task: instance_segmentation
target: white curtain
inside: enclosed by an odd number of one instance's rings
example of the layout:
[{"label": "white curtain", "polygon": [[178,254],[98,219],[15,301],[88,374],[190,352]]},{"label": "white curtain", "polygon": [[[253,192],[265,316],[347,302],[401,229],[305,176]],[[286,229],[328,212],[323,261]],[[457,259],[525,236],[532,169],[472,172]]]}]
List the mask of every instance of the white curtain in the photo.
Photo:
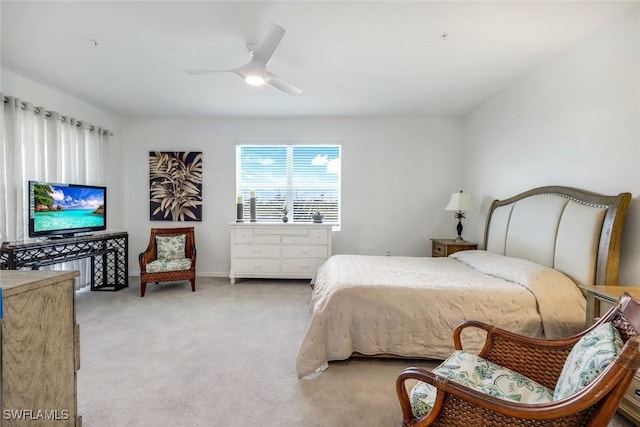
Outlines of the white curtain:
[{"label": "white curtain", "polygon": [[[3,101],[0,105],[2,109],[0,128],[0,235],[1,241],[20,241],[28,238],[28,180],[34,180],[67,183],[97,185],[105,185],[104,167],[105,155],[107,149],[108,131],[98,128],[93,128],[77,119],[65,117],[56,112],[47,111],[42,107],[36,107],[17,98],[0,95]],[[86,286],[88,276],[88,260],[81,260],[53,266],[50,268],[79,270],[81,274],[78,286]]]}]

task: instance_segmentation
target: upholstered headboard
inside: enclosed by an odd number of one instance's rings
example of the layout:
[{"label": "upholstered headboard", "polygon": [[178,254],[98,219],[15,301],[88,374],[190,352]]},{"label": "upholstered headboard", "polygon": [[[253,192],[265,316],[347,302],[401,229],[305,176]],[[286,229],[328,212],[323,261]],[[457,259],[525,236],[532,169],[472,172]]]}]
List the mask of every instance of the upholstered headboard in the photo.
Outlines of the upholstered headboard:
[{"label": "upholstered headboard", "polygon": [[486,225],[484,246],[486,250],[508,256],[528,259],[551,267],[565,273],[580,285],[617,285],[621,239],[624,220],[631,197],[631,193],[621,193],[615,196],[605,196],[574,188],[558,186],[549,186],[534,189],[504,200],[494,200],[490,207]]}]

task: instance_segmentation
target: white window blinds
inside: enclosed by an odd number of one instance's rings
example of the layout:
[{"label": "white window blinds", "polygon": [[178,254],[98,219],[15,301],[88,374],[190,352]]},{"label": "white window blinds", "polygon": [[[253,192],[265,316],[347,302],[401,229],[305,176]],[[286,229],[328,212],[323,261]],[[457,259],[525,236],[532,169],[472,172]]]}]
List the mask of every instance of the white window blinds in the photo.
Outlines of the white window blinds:
[{"label": "white window blinds", "polygon": [[243,197],[244,205],[244,219],[249,218],[249,200],[252,191],[256,198],[256,216],[258,221],[280,221],[286,208],[289,221],[298,222],[311,222],[311,215],[319,211],[324,217],[324,223],[340,224],[340,193],[341,149],[340,145],[236,145],[236,186],[237,194]]}]

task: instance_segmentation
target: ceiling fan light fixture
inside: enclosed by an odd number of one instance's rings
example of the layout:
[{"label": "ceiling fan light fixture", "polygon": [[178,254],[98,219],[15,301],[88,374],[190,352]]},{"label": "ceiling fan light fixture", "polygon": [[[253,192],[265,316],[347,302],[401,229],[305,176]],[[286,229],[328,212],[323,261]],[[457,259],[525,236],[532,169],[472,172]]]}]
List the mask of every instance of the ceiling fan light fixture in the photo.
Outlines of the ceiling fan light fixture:
[{"label": "ceiling fan light fixture", "polygon": [[244,79],[247,84],[254,86],[258,86],[267,85],[290,95],[298,95],[302,93],[300,89],[268,71],[267,66],[285,33],[284,28],[274,23],[268,23],[265,27],[258,43],[252,43],[247,45],[251,59],[249,62],[237,68],[224,70],[184,70],[189,74],[211,74],[221,72],[231,72]]},{"label": "ceiling fan light fixture", "polygon": [[246,83],[253,86],[260,86],[265,84],[265,80],[262,76],[256,75],[249,75],[245,77],[245,79]]}]

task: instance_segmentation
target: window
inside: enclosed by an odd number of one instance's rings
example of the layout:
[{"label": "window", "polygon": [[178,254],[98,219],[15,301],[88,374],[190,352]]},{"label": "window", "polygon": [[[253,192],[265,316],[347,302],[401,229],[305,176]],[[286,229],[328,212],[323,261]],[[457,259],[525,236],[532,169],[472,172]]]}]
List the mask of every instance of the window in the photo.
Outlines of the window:
[{"label": "window", "polygon": [[311,215],[315,212],[320,212],[324,217],[323,223],[340,224],[340,193],[341,145],[236,145],[236,186],[237,194],[242,197],[244,204],[244,219],[249,218],[249,199],[252,191],[256,198],[256,220],[267,221],[280,221],[286,208],[289,220],[295,222],[311,222]]}]

